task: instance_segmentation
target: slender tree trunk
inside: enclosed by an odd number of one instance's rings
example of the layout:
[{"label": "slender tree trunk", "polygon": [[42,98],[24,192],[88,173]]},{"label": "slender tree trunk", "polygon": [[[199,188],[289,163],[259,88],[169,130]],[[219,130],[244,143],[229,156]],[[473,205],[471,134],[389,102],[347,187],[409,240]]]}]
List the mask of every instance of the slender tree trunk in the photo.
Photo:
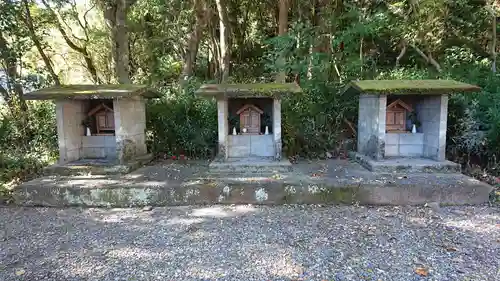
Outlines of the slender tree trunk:
[{"label": "slender tree trunk", "polygon": [[230,37],[229,22],[227,12],[227,8],[224,0],[216,0],[217,7],[219,16],[220,34],[220,59],[219,66],[220,64],[221,84],[227,81],[229,77],[230,71]]},{"label": "slender tree trunk", "polygon": [[[50,12],[52,16],[56,18],[56,24],[57,28],[61,34],[67,45],[72,49],[82,55],[85,61],[87,70],[89,71],[92,80],[95,84],[99,84],[101,82],[97,74],[97,70],[91,56],[88,51],[87,46],[86,47],[87,42],[86,41],[82,47],[78,46],[75,42],[70,39],[63,26],[63,21],[59,14],[55,12],[49,4],[44,0],[40,0]],[[82,23],[82,28],[86,28]]]},{"label": "slender tree trunk", "polygon": [[[308,60],[307,77],[310,81],[313,77],[313,57],[314,55],[318,50],[317,46],[319,46],[318,42],[314,42],[317,41],[313,39],[309,47],[308,55],[309,59]],[[318,4],[316,0],[311,0],[311,21],[312,25],[319,34],[319,27],[318,29],[319,15],[318,16],[319,9]],[[280,8],[280,16],[281,14],[281,6]],[[319,35],[317,34],[316,34],[315,38]]]},{"label": "slender tree trunk", "polygon": [[429,63],[435,67],[435,68],[438,72],[442,72],[442,69],[438,62],[434,60],[430,54],[428,55],[427,55],[419,48],[416,45],[412,44],[410,46],[428,63]]},{"label": "slender tree trunk", "polygon": [[399,55],[397,56],[395,64],[395,67],[398,68],[400,64],[400,61],[404,56],[407,50],[407,46],[406,42],[402,41],[401,46],[402,44],[402,47]]},{"label": "slender tree trunk", "polygon": [[[283,35],[287,33],[288,25],[288,0],[279,0],[279,9],[278,30],[278,35]],[[278,74],[276,78],[276,82],[279,82],[284,83],[286,80],[286,73],[283,69],[285,64],[285,59],[284,57],[280,57],[278,62],[278,66],[281,70]]]},{"label": "slender tree trunk", "polygon": [[10,106],[14,107],[15,102],[11,94],[8,93],[11,91],[16,95],[19,102],[20,108],[22,112],[27,112],[28,108],[23,96],[23,89],[21,84],[19,80],[20,76],[17,69],[18,64],[16,55],[9,47],[6,40],[0,30],[0,49],[3,52],[0,52],[1,57],[4,62],[5,66],[5,72],[7,76],[7,82],[8,90],[2,91],[4,97],[7,93],[7,97],[6,101]]},{"label": "slender tree trunk", "polygon": [[115,57],[116,66],[116,75],[120,84],[124,84],[131,83],[129,72],[129,40],[127,27],[126,23],[127,15],[127,4],[125,0],[117,0],[116,13],[116,30],[114,44],[116,49],[114,53]]},{"label": "slender tree trunk", "polygon": [[183,70],[181,76],[181,83],[185,82],[192,75],[195,64],[200,42],[202,38],[203,32],[204,27],[206,26],[206,22],[208,18],[207,11],[204,0],[194,0],[193,4],[196,17],[196,20],[192,31],[189,36],[188,43],[186,48],[185,55]]},{"label": "slender tree trunk", "polygon": [[54,81],[56,85],[61,85],[59,78],[55,72],[53,66],[51,59],[46,55],[43,49],[40,41],[37,35],[36,35],[30,10],[29,9],[29,5],[28,0],[23,0],[23,4],[25,9],[25,16],[23,19],[29,31],[30,37],[43,60],[50,75]]},{"label": "slender tree trunk", "polygon": [[364,37],[361,37],[360,40],[359,61],[360,59],[360,75],[361,79],[363,77],[363,73],[364,55],[363,51],[364,45]]},{"label": "slender tree trunk", "polygon": [[97,69],[96,69],[93,61],[91,56],[88,52],[86,47],[85,46],[82,50],[81,54],[83,55],[86,65],[86,67],[90,74],[94,84],[99,84],[102,82],[101,81],[97,73]]},{"label": "slender tree trunk", "polygon": [[112,1],[103,1],[104,7],[104,16],[107,27],[110,31],[112,56],[111,57],[111,62],[114,73],[114,82],[121,84],[127,84],[131,83],[129,69],[129,45],[128,32],[126,22],[128,9],[135,1],[117,0]]},{"label": "slender tree trunk", "polygon": [[209,36],[210,41],[208,44],[209,51],[211,55],[211,59],[209,62],[209,77],[213,78],[215,77],[219,77],[220,72],[219,74],[220,66],[219,68],[220,56],[220,48],[218,44],[216,30],[215,25],[217,24],[216,21],[217,17],[213,16],[212,17],[212,13],[208,22]]},{"label": "slender tree trunk", "polygon": [[497,57],[496,50],[496,41],[497,37],[496,26],[497,25],[495,7],[493,6],[491,6],[491,12],[490,10],[492,17],[492,45],[491,49],[492,63],[492,72],[495,73],[496,73],[496,55]]}]

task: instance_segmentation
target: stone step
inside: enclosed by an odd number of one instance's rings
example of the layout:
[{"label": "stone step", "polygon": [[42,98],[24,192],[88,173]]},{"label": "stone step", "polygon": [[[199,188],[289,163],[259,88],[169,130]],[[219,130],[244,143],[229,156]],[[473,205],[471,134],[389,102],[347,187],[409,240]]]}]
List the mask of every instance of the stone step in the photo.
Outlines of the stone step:
[{"label": "stone step", "polygon": [[384,159],[376,161],[364,155],[357,153],[349,153],[350,158],[354,160],[370,171],[380,173],[461,173],[461,167],[459,164],[449,161],[436,161],[431,159],[419,158],[409,158],[397,157]]},{"label": "stone step", "polygon": [[43,170],[43,174],[46,176],[70,176],[93,175],[115,175],[126,174],[148,163],[152,160],[152,154],[148,154],[136,158],[133,160],[120,164],[113,160],[97,159],[83,159],[64,164],[55,164],[48,167]]}]

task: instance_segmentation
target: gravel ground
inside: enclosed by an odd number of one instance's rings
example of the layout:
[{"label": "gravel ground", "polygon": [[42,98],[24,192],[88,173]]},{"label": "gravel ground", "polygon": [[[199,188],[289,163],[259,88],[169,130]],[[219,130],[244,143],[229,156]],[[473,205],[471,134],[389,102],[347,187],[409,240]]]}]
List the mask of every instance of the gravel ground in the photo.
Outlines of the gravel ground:
[{"label": "gravel ground", "polygon": [[195,206],[191,207],[141,209],[108,209],[0,208],[0,280],[224,280],[454,280],[500,280],[500,208],[484,206],[440,208],[436,206],[423,207],[295,206],[265,207],[255,206]]}]

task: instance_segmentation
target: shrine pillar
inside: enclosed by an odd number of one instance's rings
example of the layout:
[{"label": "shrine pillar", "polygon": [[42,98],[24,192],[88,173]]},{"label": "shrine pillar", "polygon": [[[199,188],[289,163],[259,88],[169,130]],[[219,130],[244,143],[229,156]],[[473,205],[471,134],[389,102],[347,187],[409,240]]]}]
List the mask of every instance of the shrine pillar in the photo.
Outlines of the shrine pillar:
[{"label": "shrine pillar", "polygon": [[145,131],[146,127],[145,112],[145,102],[143,97],[132,97],[130,98],[119,98],[113,100],[113,105],[115,126],[116,146],[118,160],[121,162],[125,162],[139,156],[147,153]]},{"label": "shrine pillar", "polygon": [[277,98],[274,98],[273,101],[273,115],[272,113],[273,119],[273,134],[274,138],[275,156],[275,160],[281,160],[282,149],[281,128],[281,99]]},{"label": "shrine pillar", "polygon": [[84,132],[84,128],[82,125],[82,121],[85,117],[85,109],[82,101],[78,100],[56,100],[56,113],[57,127],[59,151],[59,163],[62,164],[80,159],[82,147],[82,137]]},{"label": "shrine pillar", "polygon": [[228,158],[227,148],[229,128],[228,121],[228,100],[225,98],[217,99],[218,126],[218,156],[224,159]]},{"label": "shrine pillar", "polygon": [[376,160],[380,160],[384,158],[385,152],[386,120],[387,95],[361,94],[359,98],[358,129],[358,145],[357,143],[358,152],[362,154],[370,157]]}]

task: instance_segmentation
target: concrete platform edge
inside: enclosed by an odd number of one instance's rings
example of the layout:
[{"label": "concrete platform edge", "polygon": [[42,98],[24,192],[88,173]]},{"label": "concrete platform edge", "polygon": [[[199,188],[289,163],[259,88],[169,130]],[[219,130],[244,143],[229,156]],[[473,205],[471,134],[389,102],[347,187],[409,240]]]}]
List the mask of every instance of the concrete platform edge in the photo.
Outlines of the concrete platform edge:
[{"label": "concrete platform edge", "polygon": [[290,204],[353,204],[357,203],[368,205],[418,205],[431,202],[435,202],[445,205],[460,205],[479,204],[487,202],[492,187],[476,180],[458,185],[434,185],[430,184],[425,186],[408,184],[404,185],[381,185],[370,183],[348,183],[319,181],[315,182],[289,182],[277,180],[271,180],[264,182],[232,182],[213,180],[194,179],[190,182],[150,187],[138,184],[134,185],[92,188],[59,187],[55,186],[50,188],[27,184],[22,185],[15,189],[13,194],[14,202],[19,205],[60,207],[69,206],[103,207],[171,206],[209,204],[258,204],[267,205]]}]

